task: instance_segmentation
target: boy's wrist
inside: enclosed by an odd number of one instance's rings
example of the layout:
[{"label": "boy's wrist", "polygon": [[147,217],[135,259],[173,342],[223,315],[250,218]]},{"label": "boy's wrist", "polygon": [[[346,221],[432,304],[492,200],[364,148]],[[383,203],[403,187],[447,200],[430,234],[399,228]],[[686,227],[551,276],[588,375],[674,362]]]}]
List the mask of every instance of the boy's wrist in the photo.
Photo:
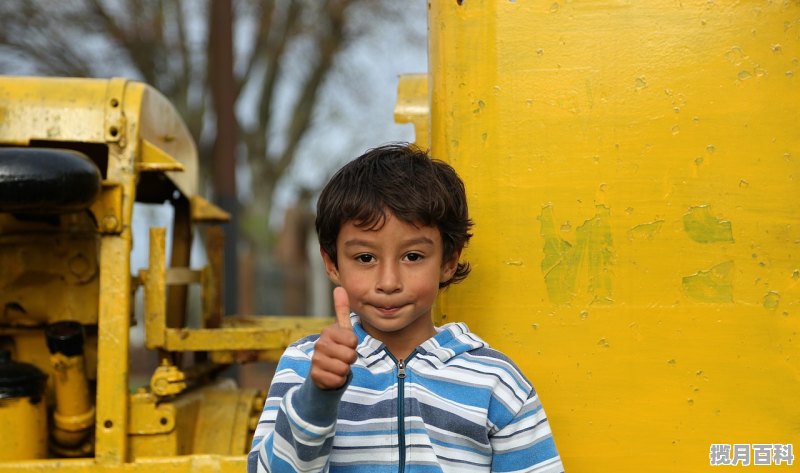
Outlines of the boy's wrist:
[{"label": "boy's wrist", "polygon": [[323,427],[333,424],[336,420],[338,415],[338,406],[344,392],[349,385],[353,374],[349,373],[346,382],[340,387],[336,389],[322,389],[316,386],[310,378],[307,378],[291,398],[292,407],[299,416],[306,421],[312,424]]}]

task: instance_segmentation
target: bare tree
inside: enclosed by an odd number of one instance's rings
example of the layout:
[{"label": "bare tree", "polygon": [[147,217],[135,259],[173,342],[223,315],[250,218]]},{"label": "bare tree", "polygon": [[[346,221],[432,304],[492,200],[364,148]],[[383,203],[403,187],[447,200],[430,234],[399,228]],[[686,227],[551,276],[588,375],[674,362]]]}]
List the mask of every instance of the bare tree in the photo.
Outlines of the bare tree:
[{"label": "bare tree", "polygon": [[[275,189],[297,155],[297,151],[312,125],[320,90],[330,74],[336,70],[339,54],[380,29],[381,22],[401,16],[403,2],[376,2],[368,0],[234,0],[228,16],[215,13],[221,7],[206,0],[76,0],[55,2],[46,0],[6,0],[0,3],[0,72],[8,74],[30,73],[48,75],[105,77],[122,75],[136,77],[156,87],[175,104],[201,148],[201,167],[205,173],[204,185],[210,184],[212,149],[231,149],[229,134],[217,134],[220,113],[228,119],[232,100],[236,111],[229,131],[235,133],[240,166],[247,166],[250,182],[239,183],[252,190],[248,201],[234,203],[243,241],[255,254],[264,253],[270,241],[267,222],[271,210]],[[232,36],[233,61],[224,61],[223,53],[213,54],[218,40],[210,41],[215,31]],[[237,156],[227,154],[228,188],[211,188],[215,197],[225,194],[236,195],[236,183],[231,181]],[[225,99],[225,90],[212,85],[226,74],[211,74],[218,67],[232,68],[232,93]],[[233,293],[226,291],[227,311],[235,310]],[[226,253],[226,260],[235,263],[235,255]],[[218,138],[229,140],[220,148]],[[230,22],[227,27],[213,22]]]}]

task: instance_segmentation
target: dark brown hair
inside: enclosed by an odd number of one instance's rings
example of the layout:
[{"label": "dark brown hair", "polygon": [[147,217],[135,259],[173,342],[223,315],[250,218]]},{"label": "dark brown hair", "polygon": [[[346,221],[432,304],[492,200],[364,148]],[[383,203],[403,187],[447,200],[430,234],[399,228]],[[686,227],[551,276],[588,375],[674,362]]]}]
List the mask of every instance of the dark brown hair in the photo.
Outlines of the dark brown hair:
[{"label": "dark brown hair", "polygon": [[[343,224],[351,220],[359,228],[380,229],[387,217],[387,211],[402,221],[412,224],[436,227],[440,232],[443,244],[443,262],[451,258],[466,245],[471,235],[469,231],[473,222],[469,219],[464,184],[451,166],[430,156],[415,146],[407,143],[393,143],[372,149],[344,166],[332,177],[322,191],[317,204],[316,229],[321,247],[337,264],[336,241]],[[439,284],[442,288],[461,281],[468,275],[470,268],[468,263],[459,262],[455,273],[450,280]]]}]

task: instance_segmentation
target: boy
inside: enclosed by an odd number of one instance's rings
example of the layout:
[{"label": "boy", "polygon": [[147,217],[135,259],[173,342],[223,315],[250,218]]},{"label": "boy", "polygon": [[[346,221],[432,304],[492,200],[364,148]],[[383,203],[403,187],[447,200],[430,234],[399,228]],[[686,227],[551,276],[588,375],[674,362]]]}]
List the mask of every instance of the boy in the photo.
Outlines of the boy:
[{"label": "boy", "polygon": [[471,268],[458,260],[471,234],[463,183],[450,166],[409,145],[393,144],[373,149],[343,167],[324,188],[318,202],[316,224],[324,265],[335,285],[334,300],[337,322],[318,335],[306,337],[290,346],[279,362],[248,458],[248,472],[320,471],[349,472],[532,471],[542,473],[563,471],[546,416],[531,385],[508,358],[494,350],[459,322],[435,328],[430,313],[439,290],[464,279]]}]

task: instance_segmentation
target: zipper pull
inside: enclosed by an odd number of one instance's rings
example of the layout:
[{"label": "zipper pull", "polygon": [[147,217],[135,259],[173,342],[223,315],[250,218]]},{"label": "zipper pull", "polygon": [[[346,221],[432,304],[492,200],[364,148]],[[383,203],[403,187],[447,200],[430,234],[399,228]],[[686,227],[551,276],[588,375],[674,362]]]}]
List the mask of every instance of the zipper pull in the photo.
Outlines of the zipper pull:
[{"label": "zipper pull", "polygon": [[400,359],[397,364],[398,368],[398,373],[397,377],[401,379],[405,378],[406,377],[405,366],[403,359]]}]

